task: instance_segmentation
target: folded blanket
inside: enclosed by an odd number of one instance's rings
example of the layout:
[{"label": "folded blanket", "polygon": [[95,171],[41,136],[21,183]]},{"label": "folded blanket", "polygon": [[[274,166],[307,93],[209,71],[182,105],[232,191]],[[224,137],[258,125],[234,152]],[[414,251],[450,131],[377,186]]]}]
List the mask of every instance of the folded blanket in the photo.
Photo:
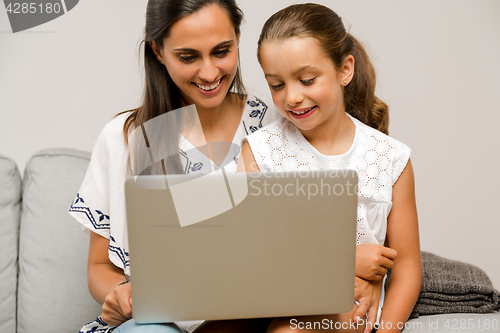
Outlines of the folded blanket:
[{"label": "folded blanket", "polygon": [[421,252],[423,275],[421,291],[417,302],[410,318],[415,318],[421,315],[452,313],[484,313],[500,309],[500,292],[494,288],[489,278],[481,269],[469,264],[443,258],[428,252]]}]

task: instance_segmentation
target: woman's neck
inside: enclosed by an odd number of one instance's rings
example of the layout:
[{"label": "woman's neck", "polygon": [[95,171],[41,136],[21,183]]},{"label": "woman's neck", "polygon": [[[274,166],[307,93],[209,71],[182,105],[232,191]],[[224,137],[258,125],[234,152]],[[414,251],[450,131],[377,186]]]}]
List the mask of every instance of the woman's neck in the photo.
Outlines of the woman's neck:
[{"label": "woman's neck", "polygon": [[229,112],[234,112],[233,100],[232,94],[228,94],[221,104],[215,107],[211,108],[206,108],[196,105],[197,110],[201,125],[204,131],[210,132],[219,126],[222,120],[227,117]]}]

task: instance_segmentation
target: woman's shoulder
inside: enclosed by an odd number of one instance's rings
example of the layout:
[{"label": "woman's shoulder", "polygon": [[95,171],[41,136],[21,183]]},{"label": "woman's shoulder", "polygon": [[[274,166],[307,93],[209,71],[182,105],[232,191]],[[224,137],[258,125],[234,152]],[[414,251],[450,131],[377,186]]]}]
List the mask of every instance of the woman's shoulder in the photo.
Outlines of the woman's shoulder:
[{"label": "woman's shoulder", "polygon": [[128,118],[131,113],[132,112],[126,111],[125,112],[119,113],[112,118],[106,123],[101,131],[101,135],[112,137],[117,135],[118,134],[123,134],[123,130],[126,119]]},{"label": "woman's shoulder", "polygon": [[98,137],[97,142],[114,145],[118,143],[122,143],[125,144],[124,129],[124,125],[127,119],[131,112],[125,111],[127,112],[120,113],[116,115],[105,124],[100,133]]},{"label": "woman's shoulder", "polygon": [[131,112],[123,112],[125,113],[120,113],[108,121],[101,130],[94,144],[91,154],[102,159],[107,158],[107,159],[120,157],[128,154],[127,144],[125,140],[124,131],[123,131],[125,122],[130,113]]}]

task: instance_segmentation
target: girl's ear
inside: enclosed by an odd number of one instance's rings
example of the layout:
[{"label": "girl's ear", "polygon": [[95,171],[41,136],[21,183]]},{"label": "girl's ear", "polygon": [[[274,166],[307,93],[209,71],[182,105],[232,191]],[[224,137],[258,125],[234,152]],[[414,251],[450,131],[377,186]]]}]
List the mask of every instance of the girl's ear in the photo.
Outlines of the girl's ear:
[{"label": "girl's ear", "polygon": [[158,59],[159,62],[163,63],[162,58],[162,51],[159,49],[154,41],[149,42],[149,43]]},{"label": "girl's ear", "polygon": [[237,34],[237,46],[239,46],[240,41],[241,31]]},{"label": "girl's ear", "polygon": [[352,55],[348,55],[341,68],[340,73],[341,85],[345,86],[349,84],[353,78],[354,72],[355,59]]}]

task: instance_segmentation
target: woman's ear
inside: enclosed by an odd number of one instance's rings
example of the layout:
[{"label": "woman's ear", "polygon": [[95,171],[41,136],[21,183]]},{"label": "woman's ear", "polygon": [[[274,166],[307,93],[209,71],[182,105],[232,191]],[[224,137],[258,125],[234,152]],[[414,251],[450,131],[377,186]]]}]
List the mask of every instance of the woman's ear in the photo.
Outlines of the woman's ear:
[{"label": "woman's ear", "polygon": [[162,51],[159,49],[154,41],[149,42],[149,43],[158,59],[159,62],[163,63],[162,57]]},{"label": "woman's ear", "polygon": [[240,41],[241,31],[237,34],[237,46],[239,46]]},{"label": "woman's ear", "polygon": [[341,82],[341,84],[344,86],[348,85],[351,81],[353,77],[354,73],[354,69],[355,61],[354,57],[352,55],[348,55],[345,60],[340,72],[341,78],[340,76]]}]

